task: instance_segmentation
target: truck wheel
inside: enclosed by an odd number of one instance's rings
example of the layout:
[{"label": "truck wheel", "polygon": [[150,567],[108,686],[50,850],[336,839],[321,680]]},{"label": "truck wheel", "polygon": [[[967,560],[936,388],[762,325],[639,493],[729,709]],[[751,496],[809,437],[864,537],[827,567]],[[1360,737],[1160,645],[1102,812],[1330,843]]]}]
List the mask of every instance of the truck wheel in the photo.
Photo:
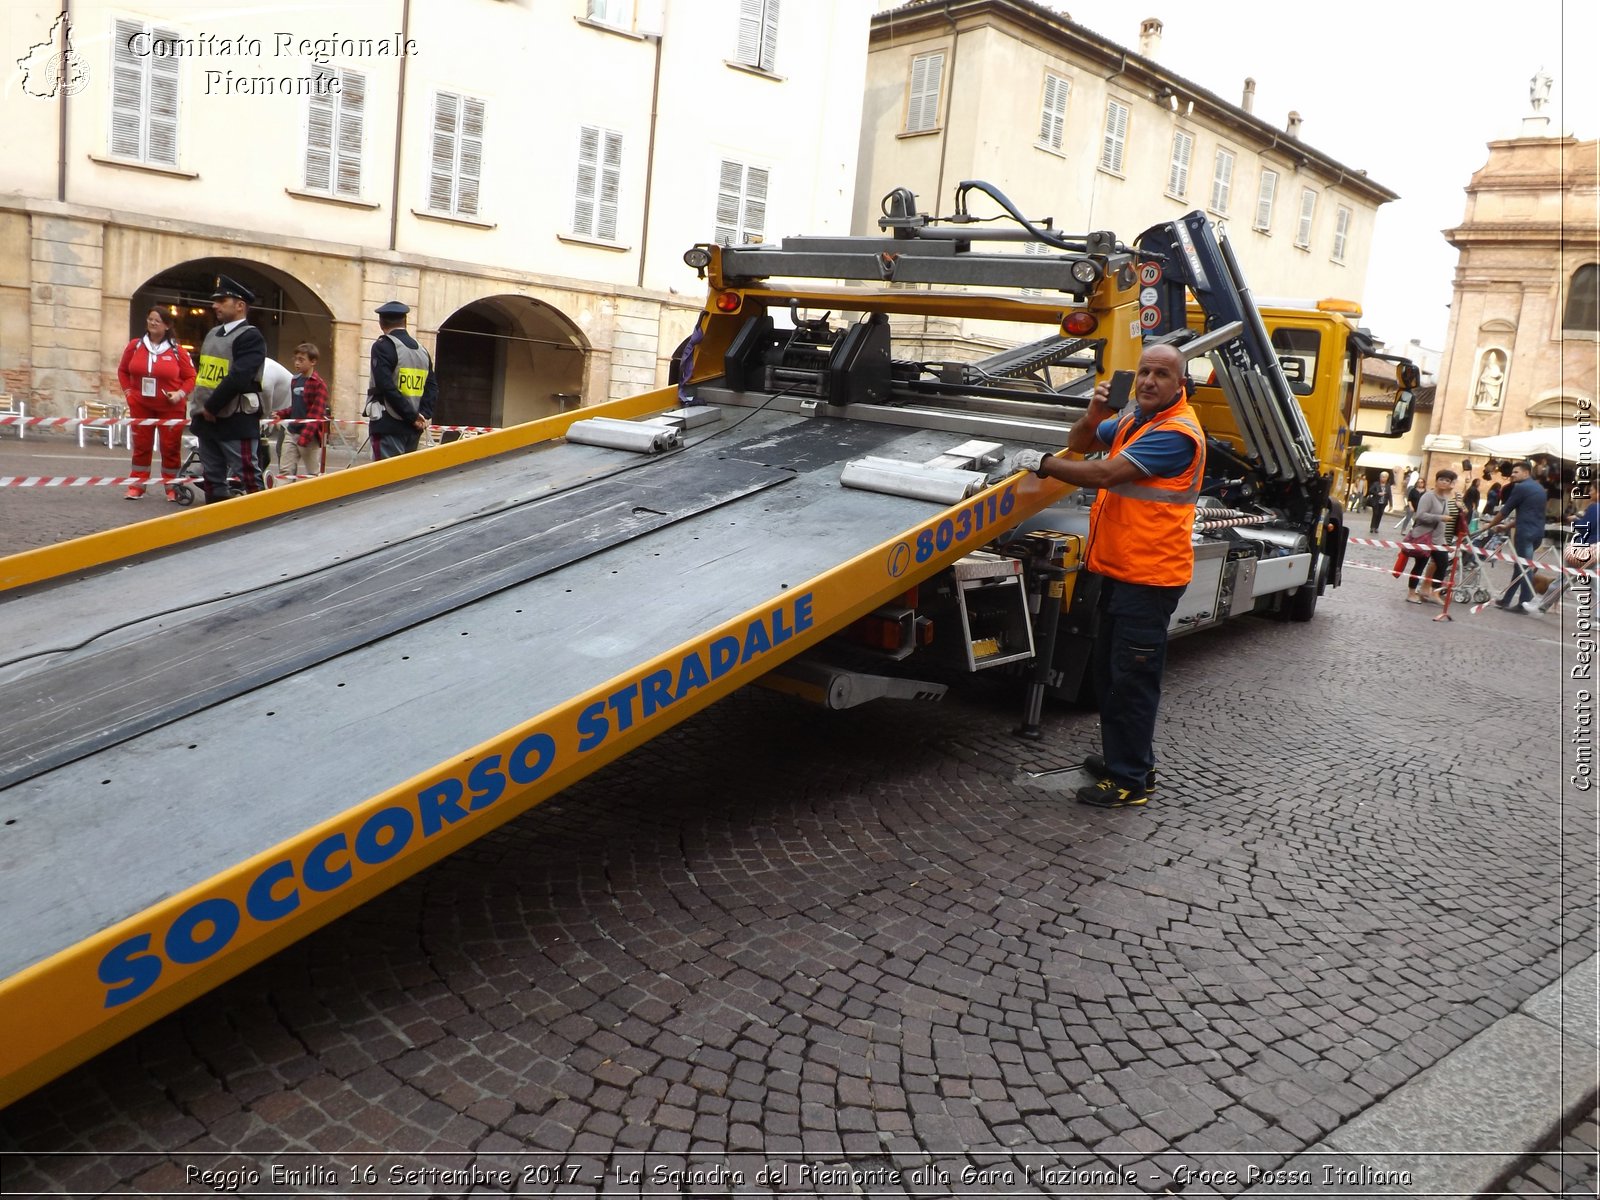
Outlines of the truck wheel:
[{"label": "truck wheel", "polygon": [[1327,561],[1325,557],[1319,557],[1309,580],[1302,585],[1289,597],[1286,609],[1288,619],[1295,622],[1309,622],[1315,613],[1319,596],[1319,591],[1325,577]]}]

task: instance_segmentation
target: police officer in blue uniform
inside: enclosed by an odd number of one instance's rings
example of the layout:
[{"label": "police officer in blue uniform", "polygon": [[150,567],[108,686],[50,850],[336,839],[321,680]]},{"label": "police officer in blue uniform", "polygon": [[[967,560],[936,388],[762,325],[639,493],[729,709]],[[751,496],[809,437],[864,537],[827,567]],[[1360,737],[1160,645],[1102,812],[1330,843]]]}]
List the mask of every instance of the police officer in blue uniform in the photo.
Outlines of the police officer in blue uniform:
[{"label": "police officer in blue uniform", "polygon": [[437,382],[431,357],[404,328],[410,307],[393,299],[376,309],[381,333],[372,346],[370,357],[370,380],[365,412],[369,419],[369,435],[374,462],[416,450],[421,436],[432,420],[437,399]]},{"label": "police officer in blue uniform", "polygon": [[246,320],[249,305],[256,299],[249,287],[220,275],[212,297],[214,312],[220,323],[206,334],[197,360],[197,384],[189,399],[190,430],[196,435],[207,504],[263,489],[264,482],[259,460],[262,378],[268,350],[264,335]]}]

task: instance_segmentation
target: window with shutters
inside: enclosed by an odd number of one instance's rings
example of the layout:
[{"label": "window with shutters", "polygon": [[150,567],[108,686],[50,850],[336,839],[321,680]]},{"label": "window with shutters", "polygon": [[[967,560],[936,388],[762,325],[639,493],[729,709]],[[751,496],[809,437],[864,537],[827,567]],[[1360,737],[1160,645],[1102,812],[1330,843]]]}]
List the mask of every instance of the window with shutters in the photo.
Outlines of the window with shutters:
[{"label": "window with shutters", "polygon": [[443,91],[435,93],[429,172],[428,210],[436,213],[472,217],[479,214],[485,109],[483,100]]},{"label": "window with shutters", "polygon": [[914,55],[911,65],[905,132],[912,133],[931,131],[938,127],[940,91],[945,57],[943,52]]},{"label": "window with shutters", "polygon": [[1122,173],[1130,110],[1128,106],[1113,100],[1108,102],[1105,117],[1102,154],[1100,160],[1100,168],[1116,174]]},{"label": "window with shutters", "polygon": [[587,0],[587,17],[591,21],[618,29],[631,30],[633,25],[634,9],[633,0]]},{"label": "window with shutters", "polygon": [[740,0],[740,10],[736,59],[738,63],[770,72],[774,70],[779,12],[779,0]]},{"label": "window with shutters", "polygon": [[124,19],[114,20],[109,154],[115,157],[176,167],[180,59],[176,56],[150,52],[155,43],[178,39],[176,32]]},{"label": "window with shutters", "polygon": [[617,240],[618,204],[622,155],[622,135],[615,131],[585,125],[580,131],[572,231],[577,236],[607,241]]},{"label": "window with shutters", "polygon": [[1337,206],[1332,255],[1334,261],[1343,262],[1345,261],[1352,210],[1345,206]]},{"label": "window with shutters", "polygon": [[1235,161],[1234,152],[1219,147],[1215,157],[1213,183],[1211,192],[1210,209],[1219,214],[1227,214],[1231,199],[1231,187]]},{"label": "window with shutters", "polygon": [[315,86],[308,98],[304,168],[304,188],[308,191],[351,198],[360,197],[362,172],[365,78],[363,73],[314,64],[310,69]]},{"label": "window with shutters", "polygon": [[1265,168],[1261,173],[1253,227],[1257,230],[1264,231],[1270,230],[1278,178],[1277,172]]},{"label": "window with shutters", "polygon": [[1070,84],[1068,80],[1047,72],[1045,76],[1045,83],[1038,144],[1053,151],[1061,151],[1063,147],[1065,117]]},{"label": "window with shutters", "polygon": [[1173,137],[1167,194],[1172,197],[1180,199],[1186,197],[1194,140],[1192,135],[1181,130],[1176,130]]},{"label": "window with shutters", "polygon": [[718,190],[715,218],[715,241],[722,245],[738,245],[761,242],[764,236],[769,180],[769,170],[730,160],[720,160]]},{"label": "window with shutters", "polygon": [[1300,248],[1309,249],[1317,199],[1317,195],[1312,189],[1303,189],[1296,235],[1294,244]]}]

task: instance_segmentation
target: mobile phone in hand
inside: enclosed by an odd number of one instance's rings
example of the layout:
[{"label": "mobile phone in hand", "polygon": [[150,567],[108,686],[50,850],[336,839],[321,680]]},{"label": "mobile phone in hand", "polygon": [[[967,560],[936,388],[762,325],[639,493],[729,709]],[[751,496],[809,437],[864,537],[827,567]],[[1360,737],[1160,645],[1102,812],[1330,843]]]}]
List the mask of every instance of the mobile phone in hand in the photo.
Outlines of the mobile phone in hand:
[{"label": "mobile phone in hand", "polygon": [[1120,411],[1126,404],[1131,394],[1134,377],[1134,372],[1126,370],[1118,370],[1113,373],[1110,380],[1107,402],[1114,411]]}]

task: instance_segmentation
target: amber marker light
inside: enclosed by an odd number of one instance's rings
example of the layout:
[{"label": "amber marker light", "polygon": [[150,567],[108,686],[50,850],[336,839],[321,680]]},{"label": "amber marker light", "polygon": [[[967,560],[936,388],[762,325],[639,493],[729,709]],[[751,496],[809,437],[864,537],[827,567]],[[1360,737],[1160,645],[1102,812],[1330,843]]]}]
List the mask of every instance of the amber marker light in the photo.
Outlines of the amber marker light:
[{"label": "amber marker light", "polygon": [[742,297],[738,292],[725,291],[718,294],[715,301],[715,306],[719,312],[732,313],[739,311],[742,305]]}]

